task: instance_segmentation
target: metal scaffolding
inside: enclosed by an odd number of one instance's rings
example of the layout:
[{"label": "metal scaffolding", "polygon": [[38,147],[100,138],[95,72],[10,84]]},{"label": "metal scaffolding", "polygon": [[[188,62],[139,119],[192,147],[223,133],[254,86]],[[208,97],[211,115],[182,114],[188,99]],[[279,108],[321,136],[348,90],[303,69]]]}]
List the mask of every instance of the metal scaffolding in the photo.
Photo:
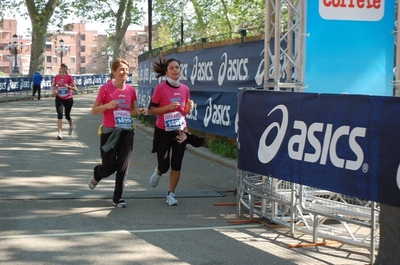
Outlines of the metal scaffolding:
[{"label": "metal scaffolding", "polygon": [[[282,0],[280,1],[270,0],[265,2],[265,44],[264,59],[265,63],[264,80],[264,89],[275,90],[284,90],[300,92],[303,91],[303,81],[304,77],[303,72],[304,44],[307,34],[304,33],[305,27],[303,15],[305,6],[305,1],[301,0]],[[270,47],[273,42],[273,51]],[[273,66],[268,69],[266,67],[270,65]]]}]

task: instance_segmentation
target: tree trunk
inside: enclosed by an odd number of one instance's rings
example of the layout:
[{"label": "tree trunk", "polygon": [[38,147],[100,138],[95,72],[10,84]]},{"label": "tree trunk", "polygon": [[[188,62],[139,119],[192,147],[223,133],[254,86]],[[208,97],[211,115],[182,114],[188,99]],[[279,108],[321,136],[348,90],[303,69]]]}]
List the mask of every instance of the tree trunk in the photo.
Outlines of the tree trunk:
[{"label": "tree trunk", "polygon": [[31,56],[29,71],[29,76],[33,75],[34,74],[36,70],[44,74],[45,72],[44,65],[45,57],[44,53],[46,45],[46,32],[43,34],[41,29],[35,29],[35,26],[33,25],[32,35]]},{"label": "tree trunk", "polygon": [[114,40],[113,55],[113,59],[117,58],[122,56],[122,43],[128,27],[130,24],[132,20],[132,18],[133,0],[122,0],[119,2],[119,6],[116,17],[116,23]]},{"label": "tree trunk", "polygon": [[31,20],[32,24],[32,32],[31,55],[29,73],[28,73],[30,77],[37,70],[43,72],[44,64],[44,53],[46,46],[46,35],[47,27],[52,16],[55,8],[59,4],[59,0],[48,0],[48,2],[43,2],[41,6],[40,2],[36,4],[34,0],[25,0],[29,16]]},{"label": "tree trunk", "polygon": [[400,208],[382,204],[380,206],[380,216],[379,220],[380,228],[380,238],[379,249],[377,257],[374,265],[386,265],[399,264],[400,260]]}]

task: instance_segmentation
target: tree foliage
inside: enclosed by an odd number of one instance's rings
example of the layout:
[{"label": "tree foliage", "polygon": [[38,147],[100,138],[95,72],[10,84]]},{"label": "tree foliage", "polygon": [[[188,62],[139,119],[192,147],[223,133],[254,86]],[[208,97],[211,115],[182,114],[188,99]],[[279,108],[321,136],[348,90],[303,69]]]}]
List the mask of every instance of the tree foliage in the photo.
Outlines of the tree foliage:
[{"label": "tree foliage", "polygon": [[123,45],[123,41],[127,28],[131,25],[137,23],[141,19],[143,12],[138,6],[139,1],[129,0],[102,0],[98,1],[84,0],[69,1],[67,0],[16,0],[14,1],[1,1],[0,6],[0,16],[19,14],[25,17],[29,17],[32,23],[31,36],[32,34],[31,55],[29,75],[33,74],[37,70],[43,71],[45,55],[44,55],[47,32],[48,25],[56,25],[62,31],[65,19],[77,16],[81,18],[80,22],[92,22],[96,21],[106,23],[110,26],[108,30],[111,42],[110,43],[115,58],[121,56],[121,49]]},{"label": "tree foliage", "polygon": [[[174,2],[166,0],[159,0],[154,2],[153,7],[154,12],[153,20],[158,32],[158,28],[170,28],[172,42],[176,42],[180,41],[181,35],[180,20],[182,15],[184,22],[184,28],[183,33],[185,42],[193,43],[203,38],[207,38],[218,35],[225,35],[229,37],[243,29],[261,28],[264,27],[264,22],[265,0],[196,0],[182,0]],[[160,43],[161,46],[166,45],[171,43]]]},{"label": "tree foliage", "polygon": [[19,14],[23,17],[29,17],[32,23],[31,36],[32,34],[31,55],[30,66],[29,71],[29,75],[32,75],[36,70],[43,71],[44,63],[44,55],[47,32],[47,28],[49,24],[55,24],[60,25],[65,18],[72,13],[69,5],[66,1],[58,0],[16,0],[14,1],[2,1],[0,8],[0,13],[2,16],[7,15]]},{"label": "tree foliage", "polygon": [[143,11],[139,6],[139,0],[101,0],[97,1],[87,0],[78,0],[73,3],[77,16],[83,18],[81,22],[91,22],[95,21],[108,24],[110,27],[106,30],[110,36],[110,40],[109,44],[112,49],[114,58],[120,57],[122,54],[123,42],[126,31],[130,25],[139,23],[143,16]]},{"label": "tree foliage", "polygon": [[[198,41],[202,38],[208,38],[216,35],[237,33],[242,29],[259,28],[264,26],[264,0],[183,0],[175,1],[159,0],[153,2],[153,20],[156,27],[157,34],[154,38],[155,48],[180,41],[183,33],[184,43],[192,43]],[[43,68],[46,33],[49,24],[58,26],[62,30],[64,20],[73,16],[77,16],[81,22],[86,23],[95,21],[105,23],[109,25],[107,32],[110,36],[108,44],[112,49],[114,58],[123,55],[124,37],[128,27],[134,24],[138,24],[143,18],[144,11],[140,7],[140,0],[78,0],[74,1],[64,0],[16,0],[12,1],[1,1],[0,10],[0,15],[4,15],[8,11],[21,13],[21,7],[26,7],[27,13],[22,12],[22,16],[29,16],[32,22],[32,43],[31,62],[29,74],[32,74],[35,70]],[[181,16],[183,20],[184,29],[181,33]]]}]

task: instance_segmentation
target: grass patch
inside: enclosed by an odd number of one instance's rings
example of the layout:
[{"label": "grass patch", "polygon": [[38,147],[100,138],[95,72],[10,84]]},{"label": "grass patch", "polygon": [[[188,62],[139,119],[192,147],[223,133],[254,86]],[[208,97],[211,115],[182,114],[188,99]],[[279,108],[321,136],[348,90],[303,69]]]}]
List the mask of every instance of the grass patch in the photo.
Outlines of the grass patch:
[{"label": "grass patch", "polygon": [[224,157],[236,159],[237,157],[237,147],[236,142],[234,143],[233,144],[232,140],[215,138],[214,138],[210,138],[207,142],[207,146],[210,151],[214,153],[218,154]]}]

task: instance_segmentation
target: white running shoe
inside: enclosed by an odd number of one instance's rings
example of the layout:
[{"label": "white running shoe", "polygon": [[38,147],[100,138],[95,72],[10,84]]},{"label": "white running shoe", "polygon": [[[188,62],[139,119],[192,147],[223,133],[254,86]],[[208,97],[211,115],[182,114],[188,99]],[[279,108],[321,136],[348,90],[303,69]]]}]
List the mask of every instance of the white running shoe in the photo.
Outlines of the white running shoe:
[{"label": "white running shoe", "polygon": [[[88,185],[90,189],[94,189],[97,185],[99,183],[95,180],[93,175],[92,175],[88,182]],[[98,183],[94,184],[94,182],[95,181]]]},{"label": "white running shoe", "polygon": [[55,139],[59,140],[62,140],[63,138],[61,134],[58,134],[57,138]]},{"label": "white running shoe", "polygon": [[75,125],[71,125],[73,126],[70,126],[68,134],[71,135],[72,135],[74,131],[76,126]]},{"label": "white running shoe", "polygon": [[159,175],[157,171],[157,167],[156,167],[154,172],[150,178],[150,183],[152,187],[156,187],[157,186],[159,181],[161,177],[161,175]]},{"label": "white running shoe", "polygon": [[118,202],[118,203],[113,202],[113,205],[118,208],[127,208],[127,204],[126,203],[123,199],[120,199]]},{"label": "white running shoe", "polygon": [[174,205],[178,205],[178,201],[175,198],[175,194],[171,192],[167,195],[166,199],[166,203],[171,206]]}]

